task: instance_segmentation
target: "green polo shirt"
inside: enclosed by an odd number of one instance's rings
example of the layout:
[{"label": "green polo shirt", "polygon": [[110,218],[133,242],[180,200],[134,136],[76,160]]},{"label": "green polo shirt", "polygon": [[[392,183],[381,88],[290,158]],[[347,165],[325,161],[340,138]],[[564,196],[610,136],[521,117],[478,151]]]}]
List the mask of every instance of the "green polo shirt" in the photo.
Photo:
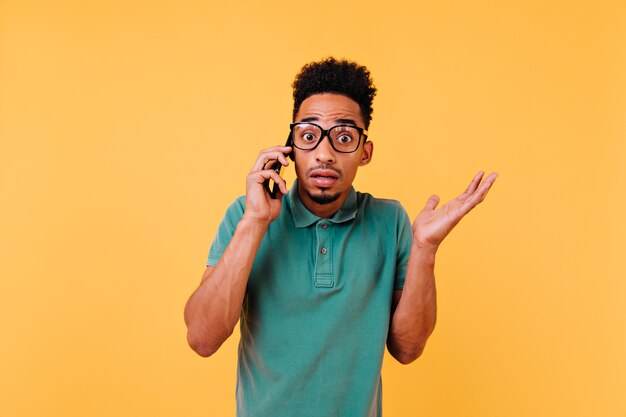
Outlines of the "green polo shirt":
[{"label": "green polo shirt", "polygon": [[[411,223],[405,211],[398,201],[379,199],[352,189],[341,209],[331,218],[322,219],[308,211],[300,200],[296,182],[283,201],[280,215],[268,228],[255,259],[249,280],[241,316],[237,390],[237,417],[380,417],[382,410],[381,370],[389,324],[393,289],[402,289],[410,250],[412,236]],[[229,242],[245,209],[245,197],[239,197],[228,209],[209,252],[208,265],[216,265]]]}]

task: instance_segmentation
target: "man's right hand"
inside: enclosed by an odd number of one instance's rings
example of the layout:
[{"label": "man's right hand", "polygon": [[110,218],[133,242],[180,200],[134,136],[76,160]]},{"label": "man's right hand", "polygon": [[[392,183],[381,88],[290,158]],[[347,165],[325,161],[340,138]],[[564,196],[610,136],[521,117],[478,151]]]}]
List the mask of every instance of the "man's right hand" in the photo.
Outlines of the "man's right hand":
[{"label": "man's right hand", "polygon": [[[282,196],[288,192],[285,180],[272,169],[273,165],[278,162],[285,166],[289,165],[286,155],[290,153],[292,148],[288,146],[276,146],[260,152],[255,164],[247,177],[246,184],[246,205],[244,214],[244,218],[269,223],[277,218],[280,212],[282,204]],[[271,198],[263,184],[271,178],[278,186],[279,190],[276,195],[275,199]]]}]

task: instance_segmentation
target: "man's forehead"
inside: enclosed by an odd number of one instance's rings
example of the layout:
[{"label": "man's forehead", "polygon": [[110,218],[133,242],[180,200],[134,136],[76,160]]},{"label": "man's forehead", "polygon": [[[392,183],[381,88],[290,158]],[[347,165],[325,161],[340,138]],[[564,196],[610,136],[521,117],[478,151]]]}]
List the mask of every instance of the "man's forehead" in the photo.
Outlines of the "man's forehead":
[{"label": "man's forehead", "polygon": [[363,125],[364,123],[360,107],[357,102],[345,95],[333,93],[313,94],[303,101],[296,115],[296,121],[303,122],[309,121],[313,122],[318,121],[333,121],[337,123],[348,124]]}]

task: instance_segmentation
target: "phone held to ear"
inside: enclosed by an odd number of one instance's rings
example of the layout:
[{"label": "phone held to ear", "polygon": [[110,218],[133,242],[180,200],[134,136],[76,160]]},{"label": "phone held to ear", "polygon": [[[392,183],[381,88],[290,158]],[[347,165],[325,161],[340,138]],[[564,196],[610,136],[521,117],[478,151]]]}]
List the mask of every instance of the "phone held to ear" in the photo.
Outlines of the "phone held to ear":
[{"label": "phone held to ear", "polygon": [[[279,187],[277,183],[272,180],[267,179],[266,184],[266,189],[268,190],[269,194],[272,199],[276,199],[276,196],[279,191]],[[273,168],[275,172],[279,175],[283,166],[279,161],[275,161],[275,165]],[[271,188],[270,186],[270,181],[272,184]]]},{"label": "phone held to ear", "polygon": [[[271,198],[275,199],[277,194],[279,191],[279,186],[272,180],[268,179],[265,183],[265,187]],[[283,166],[277,159],[272,168],[279,176]],[[290,146],[291,140],[291,131],[285,144],[285,146]],[[293,160],[293,150],[292,153],[288,154],[288,157]],[[270,188],[270,182],[272,183]]]}]

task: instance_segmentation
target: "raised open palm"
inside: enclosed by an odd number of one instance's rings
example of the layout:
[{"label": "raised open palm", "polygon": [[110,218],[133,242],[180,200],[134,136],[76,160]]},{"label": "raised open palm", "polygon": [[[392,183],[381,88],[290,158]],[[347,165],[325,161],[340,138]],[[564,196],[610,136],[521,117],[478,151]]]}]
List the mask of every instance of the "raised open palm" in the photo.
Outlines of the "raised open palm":
[{"label": "raised open palm", "polygon": [[437,208],[440,200],[437,195],[432,195],[428,200],[424,208],[418,215],[413,224],[413,233],[414,243],[420,246],[436,249],[447,235],[464,216],[484,199],[498,175],[497,173],[492,173],[483,180],[484,171],[479,171],[475,176],[465,191],[456,198]]}]

